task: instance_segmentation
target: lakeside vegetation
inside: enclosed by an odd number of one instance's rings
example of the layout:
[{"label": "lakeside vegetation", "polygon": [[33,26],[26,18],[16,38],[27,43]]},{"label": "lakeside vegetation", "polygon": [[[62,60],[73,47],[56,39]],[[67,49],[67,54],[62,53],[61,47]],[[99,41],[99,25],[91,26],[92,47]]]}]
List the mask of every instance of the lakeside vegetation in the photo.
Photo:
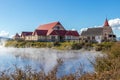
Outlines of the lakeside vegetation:
[{"label": "lakeside vegetation", "polygon": [[62,50],[75,49],[75,50],[80,49],[82,48],[82,44],[84,43],[72,42],[41,42],[27,41],[7,41],[5,45],[5,47],[10,47],[23,48],[30,48],[28,47],[37,48],[52,48]]},{"label": "lakeside vegetation", "polygon": [[89,74],[86,74],[82,77],[86,79],[91,78],[93,80],[97,79],[98,80],[120,80],[120,61],[119,63],[120,59],[120,42],[115,42],[115,43],[110,46],[112,47],[108,46],[111,47],[105,51],[105,55],[106,54],[108,55],[104,57],[100,57],[96,59],[96,63],[93,63],[93,64],[95,68],[96,73],[92,74],[93,75]]},{"label": "lakeside vegetation", "polygon": [[11,41],[7,41],[5,45],[5,47],[9,47],[24,48],[30,48],[28,47],[37,48],[52,48],[62,50],[78,50],[84,48],[86,50],[91,50],[95,49],[97,51],[104,51],[109,50],[114,43],[115,42],[105,42],[98,44],[100,43],[91,43],[87,42],[89,43],[81,42],[73,42],[75,41],[71,42],[41,42],[27,41],[21,41],[9,40]]},{"label": "lakeside vegetation", "polygon": [[[14,80],[58,80],[77,80],[75,79],[82,80],[113,80],[119,80],[120,78],[120,47],[120,42],[104,42],[100,44],[96,43],[82,43],[68,42],[64,42],[60,43],[56,42],[55,43],[39,42],[22,42],[12,41],[8,41],[5,46],[20,47],[35,47],[33,48],[46,47],[60,49],[75,49],[75,50],[79,49],[84,48],[88,50],[91,49],[95,49],[97,51],[103,51],[106,56],[102,57],[96,58],[96,63],[92,63],[95,69],[95,73],[85,73],[80,76],[82,70],[80,65],[80,71],[77,72],[77,73],[64,76],[58,79],[56,76],[57,72],[57,68],[62,64],[62,60],[58,60],[58,63],[52,71],[47,75],[42,71],[43,72],[32,72],[32,70],[28,68],[29,70],[24,71],[20,69],[16,68],[15,72],[9,75],[6,74],[2,72],[2,76],[1,74],[0,79],[5,80],[11,80],[11,77]],[[26,72],[27,71],[29,72]]]}]

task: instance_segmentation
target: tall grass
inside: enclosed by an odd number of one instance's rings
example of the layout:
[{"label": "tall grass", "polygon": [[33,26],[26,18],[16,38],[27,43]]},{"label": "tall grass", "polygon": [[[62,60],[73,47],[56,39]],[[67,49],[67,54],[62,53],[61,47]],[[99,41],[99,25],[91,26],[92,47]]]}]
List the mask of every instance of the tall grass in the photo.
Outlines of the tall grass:
[{"label": "tall grass", "polygon": [[15,66],[15,68],[14,72],[13,72],[9,74],[8,75],[9,70],[4,71],[0,73],[1,75],[0,76],[0,80],[79,80],[81,74],[84,74],[82,73],[81,72],[83,67],[80,65],[79,71],[74,74],[64,75],[66,76],[61,77],[57,77],[57,71],[60,65],[62,65],[63,61],[62,59],[59,59],[57,60],[58,64],[52,69],[54,70],[52,70],[47,74],[42,70],[38,72],[34,70],[32,70],[32,69],[30,66],[26,66],[25,70],[22,69]]},{"label": "tall grass", "polygon": [[106,54],[107,54],[107,57],[97,58],[96,60],[96,64],[94,64],[96,72],[97,72],[94,76],[98,77],[96,78],[98,79],[102,79],[107,80],[111,79],[112,80],[120,80],[120,42],[116,42],[116,43],[112,45],[110,49],[109,48]]}]

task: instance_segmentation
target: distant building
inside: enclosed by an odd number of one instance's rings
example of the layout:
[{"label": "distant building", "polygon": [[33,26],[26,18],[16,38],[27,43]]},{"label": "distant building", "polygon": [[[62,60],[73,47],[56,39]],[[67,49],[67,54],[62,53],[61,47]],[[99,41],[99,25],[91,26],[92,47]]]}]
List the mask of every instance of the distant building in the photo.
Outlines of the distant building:
[{"label": "distant building", "polygon": [[111,26],[109,24],[107,18],[104,23],[104,26],[103,27],[93,28],[89,28],[85,31],[82,31],[81,35],[81,39],[86,42],[97,42],[101,43],[103,41],[115,41],[116,40],[116,36],[113,32]]},{"label": "distant building", "polygon": [[20,36],[17,32],[14,37],[13,35],[13,39],[15,40],[19,40],[20,38]]},{"label": "distant building", "polygon": [[49,23],[47,24],[41,25],[36,29],[32,32],[22,32],[20,37],[22,40],[31,41],[72,41],[79,40],[79,33],[76,31],[69,30],[65,30],[65,29],[61,24],[60,22],[51,22],[53,23]]},{"label": "distant building", "polygon": [[29,32],[25,31],[27,32],[22,32],[20,38],[21,36],[21,40],[33,40],[31,39],[32,35],[33,32]]}]

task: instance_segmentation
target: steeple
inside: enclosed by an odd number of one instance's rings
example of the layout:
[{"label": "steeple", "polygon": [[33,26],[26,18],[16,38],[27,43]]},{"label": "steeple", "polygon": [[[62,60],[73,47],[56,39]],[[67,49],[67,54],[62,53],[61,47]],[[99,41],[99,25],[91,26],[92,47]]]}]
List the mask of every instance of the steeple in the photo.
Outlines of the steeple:
[{"label": "steeple", "polygon": [[109,24],[107,18],[106,19],[104,23],[104,26],[109,26]]}]

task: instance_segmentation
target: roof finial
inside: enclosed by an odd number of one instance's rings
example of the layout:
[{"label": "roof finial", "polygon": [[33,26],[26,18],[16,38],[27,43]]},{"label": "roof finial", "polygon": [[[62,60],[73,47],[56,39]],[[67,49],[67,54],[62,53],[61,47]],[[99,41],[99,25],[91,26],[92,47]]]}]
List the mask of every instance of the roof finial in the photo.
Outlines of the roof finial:
[{"label": "roof finial", "polygon": [[104,24],[104,26],[109,26],[109,24],[107,18],[107,16]]}]

